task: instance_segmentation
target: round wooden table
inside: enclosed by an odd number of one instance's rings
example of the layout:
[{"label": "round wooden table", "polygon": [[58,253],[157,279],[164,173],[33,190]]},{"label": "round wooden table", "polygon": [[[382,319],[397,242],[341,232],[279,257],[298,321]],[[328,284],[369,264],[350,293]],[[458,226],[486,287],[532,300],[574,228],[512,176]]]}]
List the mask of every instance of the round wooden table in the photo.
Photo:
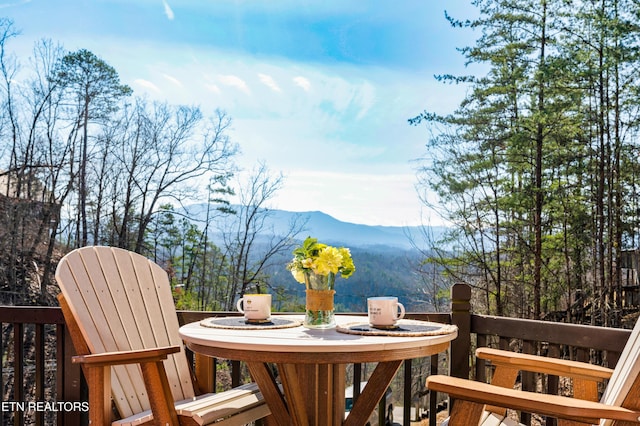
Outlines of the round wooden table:
[{"label": "round wooden table", "polygon": [[[213,328],[195,321],[180,328],[181,337],[192,351],[214,357],[244,361],[263,395],[277,423],[283,426],[331,425],[360,426],[365,424],[404,360],[429,356],[447,350],[450,342],[458,335],[455,327],[448,326],[445,334],[425,335],[374,335],[348,334],[332,329],[311,329],[300,326],[285,328],[246,329],[242,328]],[[346,363],[370,363],[378,364],[349,414],[345,420],[344,396]],[[352,323],[366,323],[367,317],[336,315],[336,323],[343,328]],[[282,391],[277,383],[269,363],[276,364]],[[288,315],[276,318],[302,322],[303,316]]]}]

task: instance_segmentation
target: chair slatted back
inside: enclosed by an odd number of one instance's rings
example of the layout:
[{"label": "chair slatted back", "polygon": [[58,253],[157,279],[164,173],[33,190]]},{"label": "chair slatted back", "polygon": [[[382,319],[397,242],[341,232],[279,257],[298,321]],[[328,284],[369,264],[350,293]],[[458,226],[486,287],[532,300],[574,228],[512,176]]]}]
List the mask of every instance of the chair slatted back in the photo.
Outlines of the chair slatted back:
[{"label": "chair slatted back", "polygon": [[[640,379],[640,319],[636,323],[620,357],[603,395],[600,401],[608,405],[623,406],[631,408],[625,400],[634,386],[638,386]],[[600,425],[610,425],[614,423],[610,420],[603,420]]]},{"label": "chair slatted back", "polygon": [[[158,265],[142,256],[122,249],[107,247],[84,247],[73,251],[65,256],[58,265],[56,276],[58,283],[91,353],[98,353],[144,349],[174,345],[183,346],[178,331],[179,326],[167,274]],[[112,367],[111,381],[113,398],[121,416],[127,417],[150,408],[139,365]],[[181,352],[171,355],[164,363],[175,401],[192,398],[195,394],[186,356],[183,347]]]}]

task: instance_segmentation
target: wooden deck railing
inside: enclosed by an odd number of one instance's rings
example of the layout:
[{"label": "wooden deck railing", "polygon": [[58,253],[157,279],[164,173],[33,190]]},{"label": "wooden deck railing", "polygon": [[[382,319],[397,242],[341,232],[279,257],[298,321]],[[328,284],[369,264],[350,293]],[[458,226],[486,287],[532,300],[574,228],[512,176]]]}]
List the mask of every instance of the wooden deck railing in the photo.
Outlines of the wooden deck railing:
[{"label": "wooden deck railing", "polygon": [[[0,306],[0,322],[2,329],[0,340],[2,359],[0,363],[0,383],[3,394],[0,403],[1,424],[72,425],[87,425],[86,406],[80,402],[86,400],[86,393],[80,369],[69,361],[74,352],[59,307],[22,307]],[[626,330],[478,315],[470,313],[470,289],[462,284],[452,287],[451,313],[407,313],[408,318],[455,324],[459,327],[459,336],[452,344],[449,354],[431,358],[428,374],[445,373],[449,363],[449,374],[459,377],[473,377],[483,381],[491,371],[484,365],[476,362],[472,355],[474,349],[479,346],[488,346],[592,362],[613,367],[630,333]],[[406,361],[401,380],[403,387],[404,424],[408,425],[416,391],[411,385],[418,379],[412,376],[411,361]],[[181,324],[199,320],[212,316],[232,314],[228,312],[206,312],[180,311],[178,315]],[[232,363],[232,386],[238,385],[241,379],[240,363]],[[522,375],[523,389],[533,389],[538,381],[536,376]],[[353,369],[356,397],[358,392],[363,366],[355,365]],[[555,392],[561,384],[556,378],[547,378],[543,383],[548,391]],[[437,395],[430,395],[428,407],[432,414],[436,411]],[[215,388],[215,375],[211,375],[208,385]],[[435,426],[435,416],[431,416],[430,424]],[[529,418],[523,415],[522,420],[527,423]],[[384,401],[380,411],[384,413]]]},{"label": "wooden deck railing", "polygon": [[[598,327],[592,326],[471,314],[469,310],[471,291],[467,285],[454,285],[451,290],[451,320],[459,329],[459,337],[451,344],[451,363],[450,374],[454,376],[485,381],[492,371],[482,362],[476,363],[473,353],[477,347],[491,347],[531,354],[588,362],[614,368],[632,330]],[[545,393],[557,393],[561,385],[557,377],[544,377],[525,372],[521,377],[523,390],[535,391],[540,382],[543,386]],[[524,424],[531,424],[531,417],[522,413],[519,420]],[[549,419],[546,425],[554,425],[553,419]]]}]

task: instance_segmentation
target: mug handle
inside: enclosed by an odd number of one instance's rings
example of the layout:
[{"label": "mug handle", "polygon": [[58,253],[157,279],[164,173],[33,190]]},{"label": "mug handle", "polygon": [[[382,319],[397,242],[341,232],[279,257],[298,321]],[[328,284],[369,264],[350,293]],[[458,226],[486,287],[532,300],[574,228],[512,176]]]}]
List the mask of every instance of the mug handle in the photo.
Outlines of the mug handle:
[{"label": "mug handle", "polygon": [[237,302],[236,306],[238,311],[241,313],[244,313],[244,311],[241,306],[242,303],[244,298],[240,298]]},{"label": "mug handle", "polygon": [[405,314],[405,309],[402,303],[398,302],[397,305],[398,308],[400,308],[400,312],[401,313],[397,314],[396,320],[398,320],[404,318]]}]

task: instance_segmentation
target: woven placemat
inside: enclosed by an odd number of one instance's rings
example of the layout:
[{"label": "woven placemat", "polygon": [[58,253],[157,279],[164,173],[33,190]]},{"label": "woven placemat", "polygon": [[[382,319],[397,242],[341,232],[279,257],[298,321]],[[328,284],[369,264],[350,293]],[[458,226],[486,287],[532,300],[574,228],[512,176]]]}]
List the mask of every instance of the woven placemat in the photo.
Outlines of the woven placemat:
[{"label": "woven placemat", "polygon": [[296,327],[301,325],[303,321],[291,319],[281,316],[280,317],[272,316],[270,320],[266,322],[254,323],[246,321],[243,316],[237,316],[235,317],[219,317],[203,319],[200,323],[201,326],[212,328],[233,329],[268,329],[291,328]]},{"label": "woven placemat", "polygon": [[366,322],[351,323],[338,325],[335,329],[339,332],[350,334],[385,336],[394,336],[398,337],[405,336],[424,336],[448,334],[456,331],[457,327],[453,325],[442,324],[438,323],[412,320],[399,320],[394,328],[377,328],[372,326]]}]

